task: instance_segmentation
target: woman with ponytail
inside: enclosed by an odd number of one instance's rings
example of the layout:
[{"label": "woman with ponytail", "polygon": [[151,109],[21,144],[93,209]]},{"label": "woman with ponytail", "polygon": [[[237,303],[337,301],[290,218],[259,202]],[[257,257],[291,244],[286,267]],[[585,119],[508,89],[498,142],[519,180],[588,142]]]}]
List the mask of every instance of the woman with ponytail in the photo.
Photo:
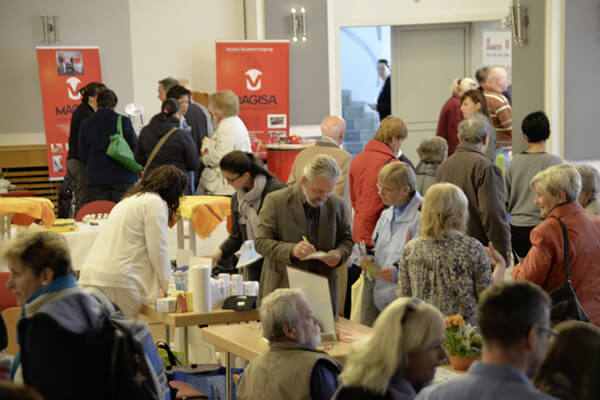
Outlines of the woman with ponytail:
[{"label": "woman with ponytail", "polygon": [[137,162],[145,166],[158,143],[166,134],[170,135],[159,148],[146,170],[144,176],[148,176],[153,170],[162,165],[173,165],[183,171],[189,179],[185,194],[192,194],[193,181],[193,172],[197,170],[200,164],[200,160],[197,148],[189,132],[179,129],[180,122],[179,118],[180,110],[178,102],[174,99],[168,97],[162,104],[161,111],[152,118],[149,124],[142,129],[134,153]]},{"label": "woman with ponytail", "polygon": [[100,91],[107,89],[104,84],[97,82],[91,82],[79,90],[82,100],[73,113],[71,120],[67,161],[67,177],[71,183],[75,197],[76,213],[84,204],[88,203],[87,181],[86,165],[81,162],[79,154],[79,132],[82,122],[86,119],[94,115],[97,109],[97,97]]},{"label": "woman with ponytail", "polygon": [[[258,215],[265,197],[269,193],[286,187],[286,185],[280,182],[269,172],[265,168],[262,163],[251,153],[236,150],[225,155],[221,160],[219,165],[224,179],[237,191],[233,194],[231,203],[232,225],[231,233],[212,257],[214,265],[223,257],[227,258],[237,251],[246,240],[254,240],[256,228],[258,224]],[[245,280],[259,281],[262,268],[262,260],[247,266],[244,272]]]}]

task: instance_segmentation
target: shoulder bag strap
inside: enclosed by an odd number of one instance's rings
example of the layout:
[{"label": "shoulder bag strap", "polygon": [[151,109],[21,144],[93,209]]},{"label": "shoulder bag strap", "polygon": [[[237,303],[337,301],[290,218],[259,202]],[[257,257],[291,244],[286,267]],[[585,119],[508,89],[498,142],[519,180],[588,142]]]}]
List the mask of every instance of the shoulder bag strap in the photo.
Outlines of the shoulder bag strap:
[{"label": "shoulder bag strap", "polygon": [[568,238],[567,231],[566,227],[560,218],[557,218],[561,226],[563,235],[564,249],[564,256],[567,274],[567,281],[570,285],[572,282],[572,278],[570,268],[570,262],[569,251]]},{"label": "shoulder bag strap", "polygon": [[[567,280],[570,285],[572,280],[570,269],[570,259],[569,254],[568,237],[566,227],[560,218],[556,217],[552,217],[557,219],[560,224],[563,235],[564,259],[567,272]],[[546,279],[542,285],[542,287],[545,287],[550,277],[554,264],[550,268],[550,269],[547,275]]]},{"label": "shoulder bag strap", "polygon": [[122,127],[122,117],[119,113],[118,117],[117,126],[117,132],[122,136],[123,136]]},{"label": "shoulder bag strap", "polygon": [[153,160],[160,149],[166,141],[178,128],[173,128],[167,132],[158,142],[155,146],[148,159],[146,163],[142,172],[142,176],[143,175]]}]

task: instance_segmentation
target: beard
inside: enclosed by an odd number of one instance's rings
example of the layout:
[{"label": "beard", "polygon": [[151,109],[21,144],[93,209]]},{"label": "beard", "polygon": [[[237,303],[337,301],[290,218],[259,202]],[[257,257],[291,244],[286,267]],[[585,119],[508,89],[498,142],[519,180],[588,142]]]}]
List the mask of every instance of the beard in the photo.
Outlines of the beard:
[{"label": "beard", "polygon": [[321,343],[321,330],[319,325],[316,325],[314,332],[310,332],[310,329],[303,330],[301,331],[300,342],[303,344],[311,346],[315,348]]}]

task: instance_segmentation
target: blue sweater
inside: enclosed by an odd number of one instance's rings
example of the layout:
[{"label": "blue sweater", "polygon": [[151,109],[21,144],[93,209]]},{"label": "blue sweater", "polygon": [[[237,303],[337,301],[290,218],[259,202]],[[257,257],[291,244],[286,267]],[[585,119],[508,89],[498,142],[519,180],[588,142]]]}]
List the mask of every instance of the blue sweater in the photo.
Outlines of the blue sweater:
[{"label": "blue sweater", "polygon": [[[131,172],[118,162],[106,155],[106,151],[109,144],[109,137],[117,132],[117,124],[118,114],[112,109],[99,109],[95,114],[82,123],[79,133],[79,152],[80,160],[87,166],[87,171],[88,185],[106,185],[135,183],[137,180],[137,175]],[[122,132],[132,151],[135,147],[137,140],[133,127],[129,118],[122,116]]]}]

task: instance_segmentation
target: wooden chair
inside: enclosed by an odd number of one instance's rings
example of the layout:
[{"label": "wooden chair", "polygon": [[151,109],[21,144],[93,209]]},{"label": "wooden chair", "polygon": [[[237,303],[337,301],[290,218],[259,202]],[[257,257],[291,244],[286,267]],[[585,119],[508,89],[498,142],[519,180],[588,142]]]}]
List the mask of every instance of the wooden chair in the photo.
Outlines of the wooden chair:
[{"label": "wooden chair", "polygon": [[116,204],[115,202],[103,200],[96,200],[98,201],[93,201],[84,205],[77,213],[75,217],[75,221],[81,222],[86,215],[92,214],[105,213],[109,213]]},{"label": "wooden chair", "polygon": [[3,318],[6,326],[8,337],[8,344],[5,350],[8,354],[15,355],[18,353],[19,348],[16,336],[17,325],[21,312],[21,307],[11,307],[6,309],[1,312]]}]

